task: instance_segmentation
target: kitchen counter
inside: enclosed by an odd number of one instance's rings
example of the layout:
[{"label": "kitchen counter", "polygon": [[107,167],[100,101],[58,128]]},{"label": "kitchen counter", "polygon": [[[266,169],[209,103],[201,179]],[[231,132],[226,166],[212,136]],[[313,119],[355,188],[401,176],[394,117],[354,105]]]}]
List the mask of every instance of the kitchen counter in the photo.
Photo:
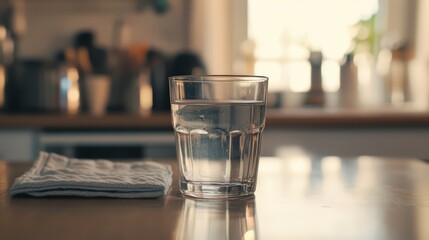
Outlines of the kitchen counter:
[{"label": "kitchen counter", "polygon": [[[406,109],[351,109],[347,110],[335,109],[297,109],[275,110],[271,109],[267,111],[267,127],[335,127],[384,126],[404,126],[408,125],[417,126],[429,126],[429,111],[424,110]],[[48,114],[19,114],[15,115],[5,114],[0,115],[0,128],[53,129],[171,129],[171,118],[169,112],[156,112],[145,115],[117,114],[110,114],[102,116],[94,116],[82,114],[74,115]]]},{"label": "kitchen counter", "polygon": [[429,231],[427,227],[429,220],[429,164],[417,159],[407,158],[382,158],[365,156],[344,158],[336,157],[312,157],[305,155],[289,154],[287,158],[273,158],[263,157],[260,162],[257,191],[254,196],[246,198],[227,201],[221,200],[203,200],[181,197],[178,187],[176,162],[172,160],[161,161],[174,167],[174,181],[171,189],[166,196],[158,199],[123,199],[58,197],[46,198],[20,197],[11,199],[8,190],[15,178],[29,169],[30,164],[7,163],[0,161],[0,239],[64,239],[235,239],[429,239]]}]

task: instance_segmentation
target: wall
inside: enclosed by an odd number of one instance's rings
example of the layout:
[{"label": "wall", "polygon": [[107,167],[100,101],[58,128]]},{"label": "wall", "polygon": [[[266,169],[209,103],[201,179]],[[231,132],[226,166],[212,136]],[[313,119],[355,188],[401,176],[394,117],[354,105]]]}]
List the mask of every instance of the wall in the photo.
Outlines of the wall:
[{"label": "wall", "polygon": [[189,44],[189,48],[200,55],[205,63],[209,74],[229,74],[234,73],[233,64],[240,56],[240,46],[247,38],[247,0],[190,0],[190,15]]},{"label": "wall", "polygon": [[415,92],[419,94],[423,106],[429,109],[429,85],[428,81],[429,75],[429,47],[428,43],[429,39],[429,27],[428,29],[429,21],[429,1],[425,0],[418,0],[417,4],[417,8],[416,39],[415,43],[416,47],[415,50],[416,58],[413,65],[414,69],[417,79],[418,84],[414,87],[416,88]]},{"label": "wall", "polygon": [[169,0],[170,10],[163,14],[157,14],[151,7],[147,6],[143,10],[138,11],[139,1],[135,0],[92,0],[86,1],[58,0],[54,1],[48,0],[27,0],[25,8],[26,14],[26,31],[20,42],[19,56],[26,58],[43,58],[45,59],[53,57],[57,51],[71,44],[72,35],[82,29],[94,29],[97,36],[97,42],[106,47],[111,47],[114,40],[114,26],[117,21],[122,18],[128,23],[130,32],[129,43],[134,43],[145,42],[167,53],[173,53],[182,50],[186,47],[186,4],[182,4],[187,0]]}]

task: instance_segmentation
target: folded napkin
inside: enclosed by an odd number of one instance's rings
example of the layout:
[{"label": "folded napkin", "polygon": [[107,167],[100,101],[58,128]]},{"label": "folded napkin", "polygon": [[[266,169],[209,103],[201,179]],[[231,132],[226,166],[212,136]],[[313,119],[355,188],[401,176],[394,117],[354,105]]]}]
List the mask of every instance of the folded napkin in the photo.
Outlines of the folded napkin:
[{"label": "folded napkin", "polygon": [[172,171],[170,166],[148,161],[141,161],[125,163],[121,162],[114,162],[106,160],[94,160],[74,159],[52,153],[41,152],[38,159],[34,164],[31,169],[22,176],[16,179],[10,190],[10,194],[14,196],[18,194],[27,194],[33,196],[65,196],[98,197],[133,198],[155,198],[163,196],[168,190],[171,184],[172,178]]}]

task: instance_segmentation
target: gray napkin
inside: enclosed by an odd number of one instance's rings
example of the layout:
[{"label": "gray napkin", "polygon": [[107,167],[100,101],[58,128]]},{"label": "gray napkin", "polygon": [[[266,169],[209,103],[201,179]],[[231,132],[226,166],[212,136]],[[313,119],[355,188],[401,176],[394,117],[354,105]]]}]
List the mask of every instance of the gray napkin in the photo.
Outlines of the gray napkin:
[{"label": "gray napkin", "polygon": [[27,194],[33,196],[65,196],[98,197],[133,198],[155,198],[160,197],[167,193],[172,181],[172,171],[170,166],[148,161],[127,162],[127,163],[104,160],[94,160],[74,159],[52,153],[41,152],[38,159],[34,164],[31,169],[22,176],[16,179],[10,190],[12,196],[19,194]]}]

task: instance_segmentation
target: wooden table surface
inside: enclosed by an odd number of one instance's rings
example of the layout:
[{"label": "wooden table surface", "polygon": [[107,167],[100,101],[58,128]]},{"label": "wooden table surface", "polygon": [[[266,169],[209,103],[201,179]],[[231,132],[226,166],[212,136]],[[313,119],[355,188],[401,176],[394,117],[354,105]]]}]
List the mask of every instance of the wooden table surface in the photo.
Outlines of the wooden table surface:
[{"label": "wooden table surface", "polygon": [[198,200],[180,196],[177,185],[177,174],[174,161],[164,161],[168,164],[172,164],[175,170],[173,187],[165,197],[158,199],[48,198],[33,198],[29,197],[11,198],[8,194],[8,188],[16,177],[24,173],[31,165],[0,162],[0,239],[46,239],[211,239],[378,239],[429,239],[429,163],[416,159],[377,158],[365,156],[353,158],[325,157],[313,157],[297,154],[292,154],[284,158],[261,158],[257,191],[253,197],[243,199],[226,201],[220,200]]}]

